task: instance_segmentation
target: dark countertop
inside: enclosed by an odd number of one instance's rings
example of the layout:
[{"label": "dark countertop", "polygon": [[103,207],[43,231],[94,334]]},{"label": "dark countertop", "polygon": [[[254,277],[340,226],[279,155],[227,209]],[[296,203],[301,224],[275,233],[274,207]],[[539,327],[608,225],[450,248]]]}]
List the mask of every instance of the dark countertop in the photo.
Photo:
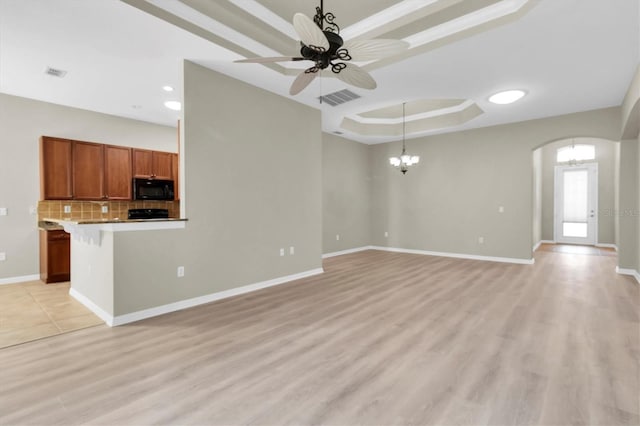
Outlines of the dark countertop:
[{"label": "dark countertop", "polygon": [[38,229],[40,230],[49,231],[58,230],[62,230],[64,229],[62,225],[58,224],[59,223],[52,222],[48,219],[45,219],[47,220],[38,221]]},{"label": "dark countertop", "polygon": [[63,229],[62,223],[70,223],[80,225],[109,224],[130,223],[166,222],[183,221],[187,221],[187,219],[177,218],[144,219],[116,219],[118,218],[111,219],[55,219],[45,218],[43,221],[39,222],[39,227],[43,224],[51,224],[46,226],[58,227],[56,229]]}]

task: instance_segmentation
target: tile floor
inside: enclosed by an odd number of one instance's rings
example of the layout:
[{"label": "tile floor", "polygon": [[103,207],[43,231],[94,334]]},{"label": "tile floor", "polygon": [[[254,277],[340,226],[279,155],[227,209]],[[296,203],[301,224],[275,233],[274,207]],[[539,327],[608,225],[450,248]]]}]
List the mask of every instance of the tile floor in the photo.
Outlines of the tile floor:
[{"label": "tile floor", "polygon": [[98,317],[69,295],[70,282],[46,284],[38,281],[24,283],[0,285],[0,348],[88,327],[104,324]]}]

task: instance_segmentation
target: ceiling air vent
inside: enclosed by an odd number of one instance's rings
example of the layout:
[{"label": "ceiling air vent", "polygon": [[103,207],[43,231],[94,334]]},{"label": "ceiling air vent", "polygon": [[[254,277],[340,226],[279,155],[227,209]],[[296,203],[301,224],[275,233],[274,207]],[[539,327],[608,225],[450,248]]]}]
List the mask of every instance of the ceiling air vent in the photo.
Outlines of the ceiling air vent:
[{"label": "ceiling air vent", "polygon": [[336,106],[356,99],[360,98],[361,96],[347,89],[339,91],[319,97],[320,102],[328,104],[332,106]]},{"label": "ceiling air vent", "polygon": [[48,66],[45,70],[45,74],[56,77],[61,78],[63,78],[67,73],[67,71],[53,68]]}]

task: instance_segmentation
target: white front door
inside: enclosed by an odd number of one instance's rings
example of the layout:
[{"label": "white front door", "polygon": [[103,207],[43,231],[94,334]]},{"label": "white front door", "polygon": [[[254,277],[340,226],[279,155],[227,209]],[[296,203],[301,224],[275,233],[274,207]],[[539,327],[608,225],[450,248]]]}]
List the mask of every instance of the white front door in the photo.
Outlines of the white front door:
[{"label": "white front door", "polygon": [[593,245],[597,242],[597,201],[598,190],[597,163],[572,166],[555,166],[555,220],[554,229],[556,242],[563,243]]}]

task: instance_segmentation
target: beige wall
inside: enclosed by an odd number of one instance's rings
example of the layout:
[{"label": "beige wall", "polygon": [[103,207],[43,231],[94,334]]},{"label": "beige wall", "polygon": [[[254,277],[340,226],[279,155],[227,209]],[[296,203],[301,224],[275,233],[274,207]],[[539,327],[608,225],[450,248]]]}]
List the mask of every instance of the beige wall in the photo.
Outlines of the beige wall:
[{"label": "beige wall", "polygon": [[[321,268],[322,242],[322,167],[321,112],[186,61],[184,72],[184,159],[187,225],[185,230],[176,230],[115,233],[114,241],[115,283],[115,315],[121,315],[157,306]],[[176,266],[185,266],[185,277],[177,279]],[[279,248],[286,248],[286,256],[279,256]],[[295,247],[295,255],[288,254],[290,246]]]},{"label": "beige wall", "polygon": [[640,63],[636,70],[622,104],[621,122],[622,132],[622,137],[626,139],[634,138],[640,131]]},{"label": "beige wall", "polygon": [[598,229],[597,244],[614,244],[616,240],[615,233],[615,217],[616,143],[608,140],[582,137],[576,137],[551,143],[541,148],[542,156],[542,239],[554,241],[554,184],[557,149],[572,144],[589,144],[595,146],[596,154],[596,160],[590,162],[598,164]]},{"label": "beige wall", "polygon": [[[323,202],[323,253],[331,253],[369,245],[370,241],[370,147],[366,145],[323,132],[322,138]],[[335,239],[338,234],[340,239]]]},{"label": "beige wall", "polygon": [[[388,157],[400,153],[400,143],[391,143],[372,146],[372,244],[409,249],[523,259],[530,259],[532,255],[533,189],[532,153],[537,148],[550,142],[580,134],[585,136],[616,140],[620,132],[620,108],[605,109],[493,127],[413,139],[407,142],[408,152],[422,156],[420,163],[404,176],[388,164]],[[478,237],[484,237],[485,243],[479,244]],[[504,206],[504,213],[498,213],[499,206]],[[388,238],[383,237],[386,230],[390,233]]]},{"label": "beige wall", "polygon": [[637,139],[637,160],[636,165],[637,175],[636,198],[637,196],[636,211],[636,226],[637,230],[636,247],[636,261],[635,270],[640,274],[640,132]]},{"label": "beige wall", "polygon": [[534,247],[542,241],[542,149],[540,148],[533,151],[533,219],[532,240]]},{"label": "beige wall", "polygon": [[39,136],[46,135],[118,145],[130,146],[177,152],[177,133],[175,128],[147,123],[8,95],[0,93],[0,199],[0,207],[8,208],[8,216],[0,216],[0,252],[6,252],[7,261],[0,262],[0,280],[39,274],[37,216],[29,213],[29,207],[36,207],[39,199]]},{"label": "beige wall", "polygon": [[620,175],[619,224],[620,228],[618,264],[620,268],[636,270],[639,256],[639,229],[640,213],[638,210],[640,200],[639,199],[640,194],[638,189],[639,171],[638,157],[639,143],[638,138],[634,139],[626,139],[621,141],[620,150]]},{"label": "beige wall", "polygon": [[618,223],[619,231],[619,268],[640,271],[640,63],[623,101],[621,119],[623,140],[620,147],[619,214]]},{"label": "beige wall", "polygon": [[637,155],[635,167],[636,169],[636,207],[634,212],[635,216],[636,237],[635,244],[636,252],[635,271],[640,274],[640,134],[639,132],[636,142],[636,149]]}]

